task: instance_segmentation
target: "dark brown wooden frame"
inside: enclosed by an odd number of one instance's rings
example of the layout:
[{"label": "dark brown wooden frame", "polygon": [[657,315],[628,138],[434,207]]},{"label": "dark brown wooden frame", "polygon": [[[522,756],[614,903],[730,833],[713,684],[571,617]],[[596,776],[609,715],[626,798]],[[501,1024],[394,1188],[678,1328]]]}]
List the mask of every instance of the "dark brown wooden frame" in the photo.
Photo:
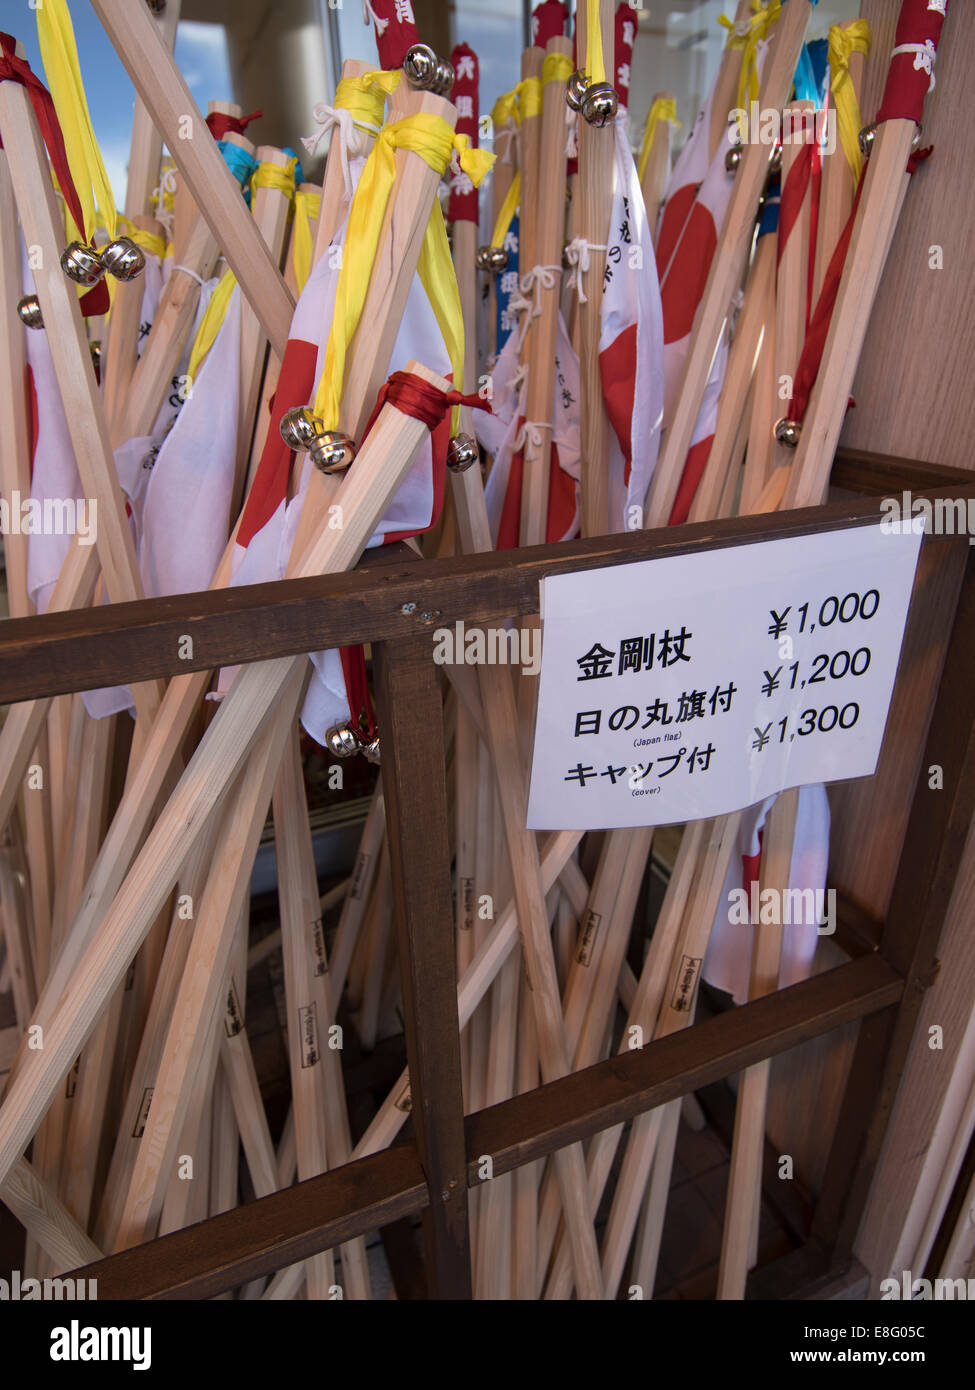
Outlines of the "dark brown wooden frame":
[{"label": "dark brown wooden frame", "polygon": [[[858,929],[862,953],[836,969],[472,1115],[462,1112],[440,696],[430,633],[457,620],[480,623],[538,611],[538,580],[547,575],[879,522],[878,503],[858,500],[813,509],[428,563],[372,555],[367,572],[86,610],[6,623],[0,631],[0,703],[368,641],[376,651],[388,821],[413,1102],[413,1138],[296,1186],[76,1271],[78,1277],[97,1278],[100,1299],[207,1298],[410,1214],[423,1214],[430,1296],[467,1299],[471,1293],[466,1190],[478,1182],[478,1156],[491,1154],[496,1176],[857,1019],[862,1023],[825,1181],[808,1245],[749,1280],[749,1296],[794,1296],[846,1267],[925,990],[935,976],[937,943],[975,803],[975,561],[966,536],[924,538],[957,602],[942,615],[944,658],[921,765],[942,764],[945,784],[936,794],[918,777],[890,912],[876,939]],[[975,498],[969,474],[861,455],[837,459],[832,482],[853,491]],[[194,660],[177,658],[178,637],[193,634]]]}]

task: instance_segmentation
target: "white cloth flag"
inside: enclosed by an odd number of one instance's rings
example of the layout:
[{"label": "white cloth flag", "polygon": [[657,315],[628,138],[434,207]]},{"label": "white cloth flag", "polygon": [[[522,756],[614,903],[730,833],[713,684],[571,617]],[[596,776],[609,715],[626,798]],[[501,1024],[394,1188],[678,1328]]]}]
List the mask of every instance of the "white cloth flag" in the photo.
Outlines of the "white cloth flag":
[{"label": "white cloth flag", "polygon": [[615,158],[613,199],[601,312],[600,369],[605,406],[612,427],[609,460],[611,530],[634,529],[644,524],[642,508],[657,461],[663,416],[663,376],[664,342],[663,313],[654,252],[640,184],[627,134],[625,110],[620,112],[615,124]]},{"label": "white cloth flag", "polygon": [[[741,889],[748,893],[752,873],[756,871],[761,848],[760,835],[776,798],[772,797],[748,809],[742,817],[738,854],[732,857],[703,969],[703,976],[710,984],[731,994],[737,1004],[748,1001],[754,926],[741,921]],[[793,892],[812,890],[819,905],[825,887],[829,852],[830,811],[825,786],[820,784],[800,787],[793,853],[788,886]],[[818,924],[809,922],[804,914],[801,922],[784,925],[779,987],[783,989],[808,977],[820,935]]]}]

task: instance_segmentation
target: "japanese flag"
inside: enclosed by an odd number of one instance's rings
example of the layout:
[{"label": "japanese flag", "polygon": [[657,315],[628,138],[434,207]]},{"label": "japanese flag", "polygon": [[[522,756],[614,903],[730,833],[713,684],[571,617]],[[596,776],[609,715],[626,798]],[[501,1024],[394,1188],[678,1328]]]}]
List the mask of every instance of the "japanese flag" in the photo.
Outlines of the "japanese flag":
[{"label": "japanese flag", "polygon": [[656,241],[658,269],[661,279],[666,271],[692,207],[711,163],[709,148],[710,138],[711,112],[714,96],[713,86],[674,165],[665,192]]},{"label": "japanese flag", "polygon": [[616,530],[643,524],[642,507],[657,459],[663,414],[664,323],[655,258],[640,185],[627,135],[625,112],[621,111],[615,123],[613,200],[602,299],[599,364],[605,406],[612,429],[609,458],[611,527]]},{"label": "japanese flag", "polygon": [[[84,502],[84,491],[75,460],[46,333],[42,331],[27,331],[25,335],[33,448],[31,476],[32,507],[43,509],[45,502],[58,506],[52,515],[60,515],[60,505],[73,501],[76,505]],[[28,536],[27,592],[39,613],[45,612],[72,540],[71,533],[45,534],[35,531]],[[22,257],[22,278],[25,295],[34,293],[34,283],[24,250]]]},{"label": "japanese flag", "polygon": [[[294,476],[294,457],[278,433],[282,417],[289,409],[312,402],[323,363],[332,318],[346,224],[313,269],[297,304],[275,396],[266,443],[237,537],[231,583],[237,586],[285,577],[312,464],[303,454],[301,477]],[[442,506],[449,427],[448,416],[422,447],[412,469],[370,539],[367,549],[423,531],[435,522]],[[450,361],[436,319],[419,279],[415,275],[390,362],[389,373],[404,369],[412,357],[447,378],[451,375]],[[350,710],[338,651],[312,654],[314,671],[301,716],[306,731],[321,744],[330,726],[349,721]],[[227,690],[234,671],[221,672],[219,691]],[[354,161],[353,176],[357,181],[364,161]]]},{"label": "japanese flag", "polygon": [[[739,843],[740,857],[732,857],[702,973],[709,983],[731,994],[737,1004],[748,1000],[754,929],[741,921],[741,889],[750,897],[751,884],[758,881],[764,825],[775,800],[774,796],[748,809],[742,817]],[[801,892],[819,894],[825,889],[829,850],[830,811],[825,786],[819,783],[799,789],[797,820],[789,880],[789,890]],[[809,977],[819,937],[819,927],[803,913],[801,922],[784,926],[779,988],[784,988]]]},{"label": "japanese flag", "polygon": [[[520,333],[512,333],[498,357],[492,376],[492,414],[477,412],[474,425],[480,441],[494,459],[485,488],[485,499],[494,542],[498,549],[514,548],[519,544],[524,451],[532,425],[525,420],[526,369],[519,364]],[[546,541],[555,542],[572,538],[579,528],[579,481],[581,476],[580,393],[579,363],[560,313],[556,348]]]}]

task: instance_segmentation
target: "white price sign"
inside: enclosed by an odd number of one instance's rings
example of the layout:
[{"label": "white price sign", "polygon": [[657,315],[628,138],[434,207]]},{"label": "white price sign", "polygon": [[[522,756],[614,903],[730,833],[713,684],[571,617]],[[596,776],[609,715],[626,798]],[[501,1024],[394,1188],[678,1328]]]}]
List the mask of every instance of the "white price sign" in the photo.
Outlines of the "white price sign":
[{"label": "white price sign", "polygon": [[871,775],[879,756],[922,537],[919,533],[888,534],[872,525],[551,577],[541,582],[543,646],[527,826],[536,829],[591,829],[669,824],[715,816],[749,806],[788,787]]}]

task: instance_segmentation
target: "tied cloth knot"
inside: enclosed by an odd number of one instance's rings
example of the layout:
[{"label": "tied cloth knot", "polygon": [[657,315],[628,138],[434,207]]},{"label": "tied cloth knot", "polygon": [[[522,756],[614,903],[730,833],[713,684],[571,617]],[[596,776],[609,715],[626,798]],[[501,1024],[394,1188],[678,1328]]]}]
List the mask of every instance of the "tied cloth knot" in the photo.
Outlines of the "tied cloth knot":
[{"label": "tied cloth knot", "polygon": [[371,20],[375,25],[377,37],[381,37],[388,26],[389,21],[377,14],[369,0],[362,0],[363,22],[367,27]]},{"label": "tied cloth knot", "polygon": [[743,108],[753,101],[758,99],[759,91],[757,60],[759,46],[767,37],[771,28],[780,16],[781,0],[768,0],[763,6],[763,0],[751,0],[753,14],[738,24],[723,15],[718,16],[718,22],[729,31],[725,46],[729,50],[742,50],[742,60],[738,83],[737,106]]},{"label": "tied cloth knot", "polygon": [[608,251],[608,245],[592,243],[583,238],[576,237],[566,247],[565,255],[570,267],[570,273],[567,283],[569,289],[577,292],[579,304],[588,302],[583,285],[583,277],[590,268],[590,251],[603,252]]},{"label": "tied cloth knot", "polygon": [[164,237],[142,229],[137,226],[125,215],[119,214],[119,222],[126,236],[147,253],[161,261],[165,257],[166,243]]},{"label": "tied cloth knot", "polygon": [[258,110],[242,117],[238,117],[219,112],[212,112],[207,115],[205,122],[214,138],[218,143],[229,133],[244,135],[249,124],[263,116],[263,110]]},{"label": "tied cloth knot", "polygon": [[573,71],[573,65],[569,55],[557,52],[546,54],[542,68],[541,80],[543,87],[554,82],[567,82]]},{"label": "tied cloth knot", "polygon": [[396,91],[402,73],[376,70],[357,77],[341,79],[337,87],[333,105],[320,103],[314,107],[312,115],[318,125],[316,133],[301,140],[309,154],[314,155],[325,134],[338,128],[346,202],[352,197],[352,183],[349,163],[351,156],[367,154],[369,138],[378,135],[384,116],[385,97]]},{"label": "tied cloth knot", "polygon": [[[395,152],[398,148],[416,154],[441,178],[455,149],[462,168],[476,187],[495,160],[493,155],[471,147],[466,137],[458,136],[441,116],[421,112],[383,127],[363,170],[350,209],[330,331],[315,398],[315,412],[327,430],[337,429],[347,351],[358,326],[378,248],[383,219],[396,178]],[[417,267],[446,344],[456,381],[464,380],[464,335],[459,296],[439,203],[435,199]]]},{"label": "tied cloth knot", "polygon": [[517,119],[519,124],[528,119],[540,117],[542,113],[543,99],[542,80],[538,77],[530,77],[519,82],[516,87],[517,103]]},{"label": "tied cloth knot", "polygon": [[514,453],[523,452],[527,443],[533,451],[540,451],[544,446],[543,431],[553,432],[553,426],[551,422],[532,421],[524,420],[515,437],[512,448]]},{"label": "tied cloth knot", "polygon": [[681,129],[681,122],[677,119],[676,100],[672,97],[658,97],[653,102],[648,112],[638,163],[638,176],[642,183],[658,124],[666,121],[676,130]]},{"label": "tied cloth knot", "polygon": [[870,33],[867,21],[858,19],[847,26],[834,25],[830,27],[828,39],[828,58],[831,76],[830,87],[836,113],[840,142],[852,174],[854,186],[858,186],[862,168],[862,155],[858,138],[862,123],[857,95],[850,73],[850,61],[854,53],[867,55],[870,45]]},{"label": "tied cloth knot", "polygon": [[455,389],[445,392],[420,377],[405,371],[397,371],[390,376],[381,390],[375,408],[365,431],[365,438],[385,403],[391,404],[403,413],[421,421],[432,433],[451,409],[463,407],[491,412],[491,404],[477,393],[465,394]]},{"label": "tied cloth knot", "polygon": [[252,190],[267,188],[283,193],[289,201],[295,196],[297,157],[293,155],[284,167],[270,161],[262,161],[252,176],[251,185]]},{"label": "tied cloth knot", "polygon": [[904,44],[896,46],[892,51],[891,57],[913,53],[915,57],[913,67],[915,71],[924,71],[930,76],[929,93],[935,89],[936,83],[934,68],[937,54],[936,45],[928,38],[923,44]]},{"label": "tied cloth knot", "polygon": [[[561,265],[536,265],[520,277],[520,287],[522,295],[526,296],[534,289],[533,300],[519,298],[517,304],[530,309],[532,318],[540,317],[542,311],[541,296],[542,290],[556,290],[561,272]],[[510,301],[508,307],[514,307],[514,301]]]},{"label": "tied cloth knot", "polygon": [[26,62],[16,56],[16,43],[13,36],[0,31],[0,81],[13,81],[26,88],[58,182],[72,219],[84,240],[84,215],[68,161],[64,139],[51,94]]},{"label": "tied cloth knot", "polygon": [[[491,120],[494,132],[494,142],[498,157],[508,161],[512,160],[512,142],[514,141],[516,151],[518,144],[518,133],[517,128],[520,118],[516,89],[504,94],[495,102],[491,112]],[[504,152],[499,147],[499,143],[503,138],[506,142]]]}]

